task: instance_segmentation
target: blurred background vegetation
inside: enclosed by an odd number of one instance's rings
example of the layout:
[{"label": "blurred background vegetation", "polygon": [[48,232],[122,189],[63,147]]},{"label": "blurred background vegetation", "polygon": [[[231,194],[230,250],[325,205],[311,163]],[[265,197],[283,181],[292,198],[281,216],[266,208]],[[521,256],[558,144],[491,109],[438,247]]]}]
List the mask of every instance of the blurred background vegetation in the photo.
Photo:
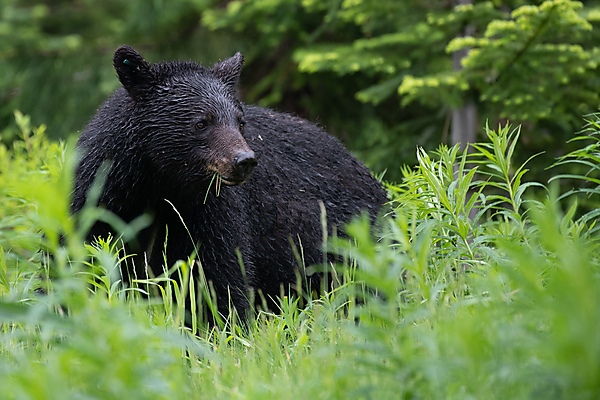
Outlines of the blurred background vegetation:
[{"label": "blurred background vegetation", "polygon": [[55,0],[50,1],[0,0],[0,131],[2,141],[8,144],[13,140],[15,108],[31,116],[33,125],[47,124],[49,136],[64,138],[80,132],[98,107],[119,84],[111,64],[112,52],[121,44],[130,44],[152,62],[174,59],[192,59],[209,65],[238,51],[245,53],[246,64],[241,83],[241,96],[244,101],[295,113],[320,123],[377,172],[387,170],[386,179],[400,181],[402,164],[414,164],[417,144],[431,150],[441,144],[480,140],[486,123],[493,127],[508,120],[523,127],[518,162],[544,151],[530,166],[534,171],[530,178],[546,181],[543,170],[535,171],[535,165],[548,166],[555,158],[571,150],[567,142],[584,124],[584,115],[598,110],[600,87],[598,64],[600,60],[600,1],[577,1],[375,0],[273,0],[229,1],[223,0],[131,1]]}]

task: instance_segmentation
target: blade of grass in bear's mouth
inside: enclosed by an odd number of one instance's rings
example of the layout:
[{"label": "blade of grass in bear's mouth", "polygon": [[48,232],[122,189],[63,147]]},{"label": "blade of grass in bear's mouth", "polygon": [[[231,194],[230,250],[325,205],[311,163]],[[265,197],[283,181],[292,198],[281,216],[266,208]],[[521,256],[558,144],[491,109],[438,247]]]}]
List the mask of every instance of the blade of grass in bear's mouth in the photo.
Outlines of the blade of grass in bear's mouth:
[{"label": "blade of grass in bear's mouth", "polygon": [[206,190],[206,191],[203,204],[204,203],[205,205],[211,188],[213,184],[213,182],[215,182],[216,192],[217,197],[219,197],[222,178],[219,174],[215,172],[212,177],[210,182]]}]

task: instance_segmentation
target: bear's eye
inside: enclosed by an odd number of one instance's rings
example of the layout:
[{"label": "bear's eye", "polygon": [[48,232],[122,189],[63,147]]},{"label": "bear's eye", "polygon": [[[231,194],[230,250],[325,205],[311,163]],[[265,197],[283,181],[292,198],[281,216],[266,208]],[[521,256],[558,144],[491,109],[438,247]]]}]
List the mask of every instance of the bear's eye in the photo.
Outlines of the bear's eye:
[{"label": "bear's eye", "polygon": [[195,125],[196,129],[201,130],[199,131],[205,130],[208,126],[208,122],[205,120],[199,120]]},{"label": "bear's eye", "polygon": [[239,129],[241,133],[243,131],[245,126],[245,122],[244,121],[240,121],[239,124]]}]

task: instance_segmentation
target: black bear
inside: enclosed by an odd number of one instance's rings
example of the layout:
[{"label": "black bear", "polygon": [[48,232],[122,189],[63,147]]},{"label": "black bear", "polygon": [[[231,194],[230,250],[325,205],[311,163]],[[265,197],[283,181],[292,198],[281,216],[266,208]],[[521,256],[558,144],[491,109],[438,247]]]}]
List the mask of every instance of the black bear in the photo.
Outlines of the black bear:
[{"label": "black bear", "polygon": [[[137,251],[146,265],[157,275],[162,274],[165,263],[170,267],[179,259],[186,259],[196,250],[207,280],[212,283],[220,312],[226,312],[230,301],[239,312],[249,309],[249,291],[261,292],[265,299],[274,299],[281,294],[281,288],[296,284],[299,269],[298,258],[307,266],[323,262],[322,241],[323,236],[322,211],[324,207],[327,227],[341,229],[353,216],[366,211],[374,218],[387,199],[383,186],[336,139],[305,119],[242,103],[236,97],[236,87],[243,63],[243,56],[239,53],[208,68],[193,62],[170,62],[150,64],[131,47],[123,46],[115,51],[113,62],[122,86],[106,102],[87,126],[77,144],[81,157],[76,173],[72,212],[82,209],[98,172],[107,169],[98,204],[128,222],[145,212],[153,216],[152,226],[139,234]],[[107,235],[111,228],[107,224],[97,223],[90,232],[90,237]]]}]

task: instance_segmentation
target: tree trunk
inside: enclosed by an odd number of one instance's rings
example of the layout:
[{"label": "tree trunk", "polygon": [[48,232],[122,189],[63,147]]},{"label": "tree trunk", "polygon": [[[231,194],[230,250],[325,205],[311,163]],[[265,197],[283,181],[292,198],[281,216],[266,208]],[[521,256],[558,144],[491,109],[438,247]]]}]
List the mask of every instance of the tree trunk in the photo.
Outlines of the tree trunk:
[{"label": "tree trunk", "polygon": [[459,142],[461,150],[465,149],[467,143],[473,143],[476,141],[477,125],[477,110],[475,105],[471,100],[461,108],[452,110],[451,133],[451,141],[452,147]]}]

